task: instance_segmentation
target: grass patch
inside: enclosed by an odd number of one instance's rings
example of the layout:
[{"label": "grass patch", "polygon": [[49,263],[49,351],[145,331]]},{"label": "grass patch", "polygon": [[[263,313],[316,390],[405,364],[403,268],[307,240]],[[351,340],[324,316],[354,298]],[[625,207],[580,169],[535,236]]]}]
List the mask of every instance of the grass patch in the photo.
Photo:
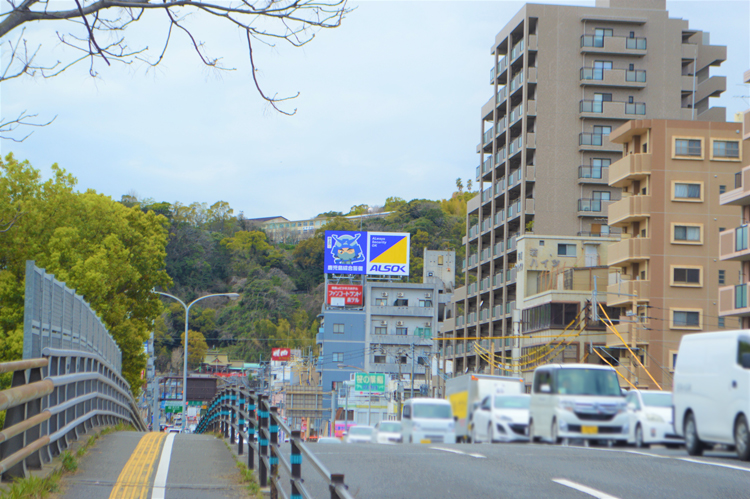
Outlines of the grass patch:
[{"label": "grass patch", "polygon": [[261,488],[257,481],[255,476],[251,470],[234,454],[230,445],[226,440],[224,442],[227,448],[235,459],[236,465],[241,477],[241,483],[246,484],[248,491],[253,495],[259,499],[263,499]]},{"label": "grass patch", "polygon": [[68,450],[64,451],[60,456],[62,463],[62,467],[44,479],[34,476],[16,479],[13,483],[5,492],[0,491],[0,499],[46,499],[50,494],[60,490],[60,480],[63,475],[74,473],[78,468],[78,459],[84,456],[87,452],[103,436],[118,431],[136,431],[131,424],[118,423],[117,425],[104,428],[100,432],[92,434],[80,448],[74,454]]}]

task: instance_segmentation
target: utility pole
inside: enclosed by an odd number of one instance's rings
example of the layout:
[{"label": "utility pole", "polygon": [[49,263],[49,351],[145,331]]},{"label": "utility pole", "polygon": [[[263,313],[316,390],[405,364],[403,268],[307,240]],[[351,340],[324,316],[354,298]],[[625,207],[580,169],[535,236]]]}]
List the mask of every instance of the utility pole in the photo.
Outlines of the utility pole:
[{"label": "utility pole", "polygon": [[400,422],[401,418],[402,398],[402,393],[399,389],[402,385],[402,361],[401,363],[402,356],[400,355],[404,352],[398,351],[398,360],[399,372],[397,386],[396,394],[397,404],[397,418]]},{"label": "utility pole", "polygon": [[415,366],[415,345],[412,341],[412,353],[411,351],[412,356],[412,360],[411,381],[411,385],[410,398],[414,398],[414,388],[415,382],[414,384]]}]

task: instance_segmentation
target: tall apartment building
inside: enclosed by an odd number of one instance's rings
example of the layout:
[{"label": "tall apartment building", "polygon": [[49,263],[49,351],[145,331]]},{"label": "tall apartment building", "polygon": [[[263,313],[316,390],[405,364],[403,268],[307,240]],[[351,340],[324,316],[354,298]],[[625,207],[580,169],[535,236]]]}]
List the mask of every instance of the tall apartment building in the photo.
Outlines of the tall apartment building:
[{"label": "tall apartment building", "polygon": [[[609,184],[622,189],[623,199],[609,206],[609,225],[622,228],[622,240],[609,246],[610,283],[606,291],[608,306],[621,308],[620,318],[631,314],[630,324],[620,324],[619,330],[631,348],[635,348],[645,367],[658,384],[671,388],[671,377],[665,372],[673,369],[680,340],[684,334],[737,327],[737,320],[719,316],[719,286],[738,284],[739,264],[719,259],[719,239],[732,234],[741,221],[736,207],[719,204],[720,196],[733,186],[738,168],[750,160],[750,151],[742,148],[741,124],[668,120],[632,120],[610,133],[610,141],[623,147],[623,157],[609,167]],[[626,351],[621,350],[620,369],[634,384],[656,388],[655,384]],[[622,340],[610,334],[608,344],[622,346]]]},{"label": "tall apartment building", "polygon": [[[726,58],[726,47],[709,45],[709,34],[689,28],[687,20],[669,18],[665,0],[597,0],[595,7],[526,4],[500,32],[491,47],[493,62],[490,74],[493,95],[481,109],[481,142],[477,148],[481,160],[476,174],[481,193],[468,204],[465,271],[468,287],[456,289],[457,313],[455,329],[442,328],[451,337],[465,338],[502,336],[512,331],[511,313],[482,320],[478,311],[484,307],[506,310],[517,297],[514,268],[518,260],[516,240],[523,233],[570,236],[609,235],[607,207],[621,197],[620,188],[608,186],[609,166],[621,157],[622,149],[608,140],[609,132],[628,120],[639,117],[725,121],[725,109],[709,107],[710,96],[718,96],[726,89],[725,77],[710,75],[710,67],[720,65]],[[509,348],[502,347],[496,354],[504,358],[511,355]],[[482,362],[476,357],[472,361],[481,370]],[[463,365],[470,364],[467,354],[463,353]]]},{"label": "tall apartment building", "polygon": [[[750,303],[748,299],[748,284],[750,280],[750,243],[748,227],[750,223],[750,164],[735,174],[734,189],[721,195],[720,201],[722,205],[733,206],[740,206],[738,212],[741,217],[741,223],[735,227],[731,227],[720,234],[720,253],[722,261],[735,261],[741,263],[740,284],[733,286],[724,286],[719,289],[719,308],[721,317],[738,317],[741,322],[740,326],[744,329],[750,329]],[[743,139],[745,148],[750,147],[750,108],[743,113],[742,121],[743,125]],[[743,79],[746,84],[750,84],[750,69],[744,73]]]}]

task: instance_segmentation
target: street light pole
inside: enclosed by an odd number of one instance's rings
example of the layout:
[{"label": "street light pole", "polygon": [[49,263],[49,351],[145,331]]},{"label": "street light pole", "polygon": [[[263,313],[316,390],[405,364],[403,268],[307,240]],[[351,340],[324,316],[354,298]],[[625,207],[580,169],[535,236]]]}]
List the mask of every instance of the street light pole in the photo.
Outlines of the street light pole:
[{"label": "street light pole", "polygon": [[224,296],[234,300],[238,299],[240,295],[237,293],[224,293],[212,294],[201,297],[193,301],[187,305],[180,299],[173,295],[154,290],[152,292],[172,298],[181,304],[185,308],[184,353],[183,380],[182,401],[182,432],[184,433],[186,428],[187,414],[187,382],[188,360],[188,332],[189,310],[195,303],[204,299],[212,297]]}]

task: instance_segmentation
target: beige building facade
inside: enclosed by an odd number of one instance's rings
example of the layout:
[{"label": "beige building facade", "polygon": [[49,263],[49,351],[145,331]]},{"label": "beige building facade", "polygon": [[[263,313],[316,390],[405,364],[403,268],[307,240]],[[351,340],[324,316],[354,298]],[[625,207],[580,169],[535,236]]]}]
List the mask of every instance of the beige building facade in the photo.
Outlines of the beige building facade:
[{"label": "beige building facade", "polygon": [[[748,282],[750,282],[750,240],[748,236],[750,220],[750,165],[745,161],[745,167],[735,175],[734,189],[721,195],[720,201],[723,206],[734,206],[741,218],[740,223],[735,227],[731,227],[720,233],[720,256],[722,261],[729,261],[738,262],[741,266],[740,283],[734,286],[722,286],[719,290],[719,308],[721,317],[734,317],[740,319],[742,329],[750,329],[750,303],[748,299]],[[750,147],[750,108],[742,114],[744,148]],[[750,84],[750,69],[744,73],[743,79],[746,84]]]},{"label": "beige building facade", "polygon": [[735,173],[750,157],[742,143],[741,124],[669,120],[632,120],[610,133],[610,141],[622,147],[623,157],[609,167],[609,185],[622,189],[623,198],[609,207],[609,226],[621,228],[621,240],[609,247],[610,282],[607,291],[608,306],[621,308],[620,318],[630,315],[630,324],[621,324],[622,339],[610,334],[608,345],[623,346],[622,338],[638,353],[645,370],[624,350],[619,364],[621,373],[638,386],[671,388],[671,375],[680,340],[684,334],[737,327],[737,320],[721,317],[719,311],[719,286],[738,284],[739,264],[720,260],[718,245],[721,231],[740,225],[740,217],[736,208],[719,204],[720,196],[734,186]]},{"label": "beige building facade", "polygon": [[[476,172],[481,194],[468,202],[464,266],[467,286],[456,290],[454,324],[445,323],[442,330],[450,338],[504,337],[512,332],[515,324],[511,312],[520,296],[517,285],[518,239],[528,233],[556,236],[605,237],[618,234],[619,228],[610,229],[607,217],[608,207],[622,198],[620,187],[610,186],[611,165],[622,156],[622,147],[610,141],[609,133],[629,119],[655,117],[681,120],[725,121],[725,109],[710,107],[709,100],[726,90],[726,78],[712,75],[710,67],[719,65],[726,59],[726,47],[710,45],[708,34],[689,27],[687,20],[669,18],[665,0],[597,0],[595,7],[526,4],[499,33],[489,49],[494,59],[490,71],[491,97],[481,108],[480,162]],[[466,341],[451,340],[454,347],[448,359],[471,370],[483,368],[481,358],[467,352]],[[513,357],[510,344],[494,345],[496,355],[504,359]],[[490,310],[490,317],[482,320],[482,309]]]}]

